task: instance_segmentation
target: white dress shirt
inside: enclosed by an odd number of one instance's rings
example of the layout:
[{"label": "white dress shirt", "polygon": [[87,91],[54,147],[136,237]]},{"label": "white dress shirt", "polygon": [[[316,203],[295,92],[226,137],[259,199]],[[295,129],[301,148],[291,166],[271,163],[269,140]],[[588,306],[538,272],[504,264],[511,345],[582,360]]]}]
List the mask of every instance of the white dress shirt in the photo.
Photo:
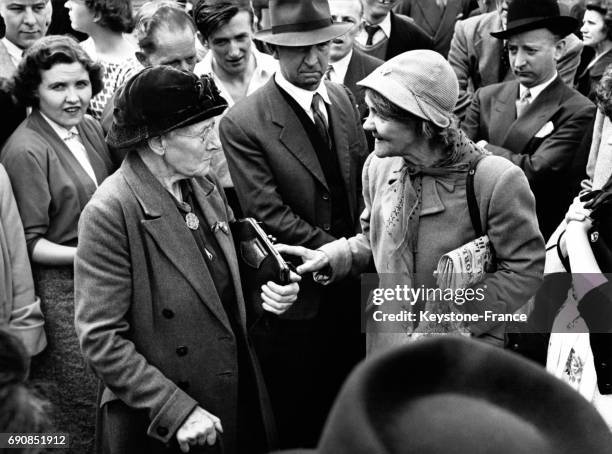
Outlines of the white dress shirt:
[{"label": "white dress shirt", "polygon": [[[373,36],[372,43],[371,45],[373,46],[377,44],[386,38],[390,38],[391,28],[391,20],[390,13],[388,13],[381,23],[377,24],[381,29],[377,30]],[[362,47],[366,47],[368,35],[365,29],[365,22],[362,22],[360,29],[355,39]]]},{"label": "white dress shirt", "polygon": [[[321,96],[322,102],[331,105],[330,99],[324,83],[321,80],[321,82],[315,91],[306,90],[296,86],[285,79],[280,70],[275,73],[275,82],[290,95],[307,114],[314,124],[314,117],[311,108],[311,106],[314,94],[317,93]],[[327,110],[324,105],[320,105],[319,109],[325,118],[325,120],[329,125],[329,119],[327,114]]]},{"label": "white dress shirt", "polygon": [[15,66],[18,66],[22,58],[24,50],[20,48],[13,43],[5,37],[2,38],[2,42],[5,46],[11,60]]},{"label": "white dress shirt", "polygon": [[[556,79],[558,75],[556,71],[552,78],[536,86],[529,88],[530,93],[531,95],[531,99],[530,103],[532,103],[542,92],[545,89]],[[528,89],[521,84],[519,86],[519,95],[518,99],[522,99],[523,94]]]},{"label": "white dress shirt", "polygon": [[331,81],[336,83],[343,84],[345,79],[349,64],[353,54],[353,50],[351,49],[348,54],[339,60],[335,62],[330,62],[329,64],[332,68],[329,76]]}]

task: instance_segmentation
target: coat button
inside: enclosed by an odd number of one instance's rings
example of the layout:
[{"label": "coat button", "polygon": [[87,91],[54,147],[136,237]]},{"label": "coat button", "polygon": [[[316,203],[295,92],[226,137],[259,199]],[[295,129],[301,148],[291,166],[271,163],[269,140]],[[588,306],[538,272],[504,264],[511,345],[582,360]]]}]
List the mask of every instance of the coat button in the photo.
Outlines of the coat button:
[{"label": "coat button", "polygon": [[608,366],[606,362],[602,362],[601,361],[600,366],[602,369],[604,368],[608,368],[606,367]]},{"label": "coat button", "polygon": [[326,223],[323,226],[323,230],[326,231],[330,231],[331,227],[330,224]]},{"label": "coat button", "polygon": [[178,381],[177,386],[183,390],[188,390],[190,386],[189,382],[187,381]]},{"label": "coat button", "polygon": [[328,194],[323,194],[322,197],[323,200],[328,201],[330,198]]},{"label": "coat button", "polygon": [[187,355],[188,351],[188,348],[185,346],[180,346],[176,348],[176,351],[177,355],[182,357],[183,356]]},{"label": "coat button", "polygon": [[156,430],[158,434],[159,435],[163,437],[164,437],[168,434],[169,430],[165,427],[161,426],[158,426]]},{"label": "coat button", "polygon": [[516,343],[512,345],[512,349],[517,350],[519,349],[519,344]]},{"label": "coat button", "polygon": [[169,319],[173,318],[175,314],[174,313],[172,310],[166,308],[162,310],[162,314],[165,318]]}]

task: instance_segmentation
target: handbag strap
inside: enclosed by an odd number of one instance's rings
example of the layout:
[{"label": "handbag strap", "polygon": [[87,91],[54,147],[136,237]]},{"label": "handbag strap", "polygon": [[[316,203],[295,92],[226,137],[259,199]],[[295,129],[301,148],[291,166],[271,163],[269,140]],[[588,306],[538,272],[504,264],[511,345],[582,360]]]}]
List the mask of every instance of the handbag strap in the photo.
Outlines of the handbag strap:
[{"label": "handbag strap", "polygon": [[481,154],[474,158],[469,164],[466,182],[466,191],[468,207],[471,221],[476,234],[477,238],[483,236],[485,233],[482,227],[479,209],[474,189],[474,182],[476,170],[478,163],[486,156]]}]

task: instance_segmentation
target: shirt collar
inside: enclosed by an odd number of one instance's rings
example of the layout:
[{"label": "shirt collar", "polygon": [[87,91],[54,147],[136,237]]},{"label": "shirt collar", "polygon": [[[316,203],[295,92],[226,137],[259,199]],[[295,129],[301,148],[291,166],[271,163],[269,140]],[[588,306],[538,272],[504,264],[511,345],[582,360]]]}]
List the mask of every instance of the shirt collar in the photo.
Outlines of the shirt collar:
[{"label": "shirt collar", "polygon": [[[391,27],[391,13],[389,12],[385,17],[381,23],[377,24],[388,39],[389,37],[390,39]],[[364,24],[368,23],[365,21],[363,21],[363,25]],[[362,28],[365,34],[365,30],[362,26]]]},{"label": "shirt collar", "polygon": [[353,54],[353,50],[351,49],[348,54],[339,60],[333,63],[330,62],[330,64],[333,68],[333,72],[335,73],[336,78],[332,78],[333,81],[339,83],[343,83],[348,69],[349,64]]},{"label": "shirt collar", "polygon": [[21,61],[24,50],[20,48],[13,43],[5,37],[2,38],[2,42],[5,46],[8,53],[12,61],[17,65]]},{"label": "shirt collar", "polygon": [[[531,103],[558,77],[556,70],[552,78],[536,86],[529,88],[531,95]],[[519,87],[519,100],[527,89],[527,88],[520,84]]]},{"label": "shirt collar", "polygon": [[39,109],[39,112],[56,133],[62,140],[66,140],[70,138],[75,134],[79,135],[77,129],[74,125],[71,129],[67,129],[52,120],[41,111]]},{"label": "shirt collar", "polygon": [[315,93],[318,93],[327,104],[331,106],[331,103],[323,79],[315,91],[311,91],[300,88],[287,81],[279,70],[275,74],[275,79],[276,83],[290,95],[306,112],[310,112],[313,97]]}]

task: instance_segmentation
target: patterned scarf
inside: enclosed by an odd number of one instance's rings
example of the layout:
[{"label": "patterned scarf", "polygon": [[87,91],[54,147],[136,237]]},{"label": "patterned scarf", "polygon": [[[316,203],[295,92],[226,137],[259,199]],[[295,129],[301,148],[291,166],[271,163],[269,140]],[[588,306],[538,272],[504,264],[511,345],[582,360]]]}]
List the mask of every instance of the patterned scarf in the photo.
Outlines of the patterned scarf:
[{"label": "patterned scarf", "polygon": [[[414,255],[417,251],[418,235],[422,198],[423,176],[429,176],[440,182],[455,180],[457,174],[467,174],[469,167],[469,160],[466,156],[484,154],[483,150],[475,145],[462,131],[458,131],[453,141],[448,147],[448,155],[436,164],[428,167],[420,166],[416,167],[405,163],[403,167],[397,171],[399,175],[395,190],[393,208],[385,222],[384,227],[391,240],[396,243],[395,253],[403,254],[403,260],[407,265],[411,275],[414,275]],[[406,256],[407,251],[411,252]],[[405,251],[408,246],[409,250]]]}]

